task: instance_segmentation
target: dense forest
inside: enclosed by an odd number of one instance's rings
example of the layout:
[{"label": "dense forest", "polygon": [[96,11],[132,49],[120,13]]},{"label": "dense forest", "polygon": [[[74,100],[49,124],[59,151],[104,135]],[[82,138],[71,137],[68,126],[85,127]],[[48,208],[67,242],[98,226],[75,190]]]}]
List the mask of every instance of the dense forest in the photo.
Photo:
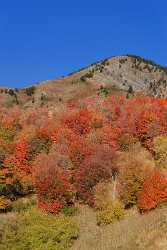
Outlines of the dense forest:
[{"label": "dense forest", "polygon": [[[109,96],[102,98],[88,98],[78,104],[69,104],[58,109],[50,110],[46,107],[24,110],[17,106],[7,109],[1,107],[0,114],[0,209],[2,213],[10,213],[15,209],[22,209],[21,199],[26,198],[33,203],[33,207],[38,215],[38,219],[44,220],[45,215],[52,223],[52,217],[61,218],[62,214],[69,214],[75,211],[76,204],[87,204],[95,211],[98,226],[105,225],[123,219],[129,209],[136,205],[141,215],[167,202],[167,100],[150,97],[133,97],[129,99],[121,96]],[[10,239],[5,247],[0,239],[1,249],[26,249],[19,247],[11,248]],[[77,238],[78,232],[76,228],[68,240]],[[47,249],[65,249],[69,243],[60,247]],[[65,222],[74,229],[74,222]],[[29,249],[36,249],[29,242]],[[24,213],[23,220],[27,220]]]}]

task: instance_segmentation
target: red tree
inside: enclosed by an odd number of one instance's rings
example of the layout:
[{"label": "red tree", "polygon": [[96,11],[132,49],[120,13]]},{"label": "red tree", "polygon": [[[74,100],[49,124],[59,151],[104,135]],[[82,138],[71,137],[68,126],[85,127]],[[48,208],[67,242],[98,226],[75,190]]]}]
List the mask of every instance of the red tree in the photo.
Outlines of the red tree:
[{"label": "red tree", "polygon": [[159,171],[155,171],[145,182],[143,186],[143,188],[138,198],[138,205],[141,212],[144,212],[154,208],[160,203],[167,200],[167,175]]},{"label": "red tree", "polygon": [[113,164],[113,160],[114,152],[109,146],[103,145],[96,145],[94,154],[91,155],[87,158],[85,160],[81,166],[76,170],[75,179],[74,177],[76,189],[77,190],[78,198],[82,199],[82,200],[91,205],[93,205],[94,204],[93,189],[94,186],[101,181],[111,178],[117,171],[117,170]]},{"label": "red tree", "polygon": [[38,206],[49,212],[53,213],[57,213],[63,206],[70,204],[73,202],[73,198],[74,190],[70,181],[71,177],[70,173],[66,170],[57,166],[56,161],[57,160],[55,155],[45,155],[43,154],[39,156],[34,164],[34,183],[35,187],[38,197],[38,202],[39,200]]},{"label": "red tree", "polygon": [[92,116],[92,112],[85,108],[86,109],[82,109],[78,112],[71,113],[71,114],[66,116],[68,117],[64,119],[64,121],[65,125],[69,128],[75,133],[79,135],[81,135],[89,133],[91,129]]}]

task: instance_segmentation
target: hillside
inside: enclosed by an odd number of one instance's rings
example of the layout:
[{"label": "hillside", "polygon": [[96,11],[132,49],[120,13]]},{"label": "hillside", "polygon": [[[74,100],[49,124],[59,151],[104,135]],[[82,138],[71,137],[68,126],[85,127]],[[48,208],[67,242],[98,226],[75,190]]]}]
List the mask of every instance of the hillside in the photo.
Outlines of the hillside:
[{"label": "hillside", "polygon": [[166,90],[166,69],[154,63],[135,56],[124,56],[106,59],[61,79],[47,81],[22,89],[1,89],[0,100],[0,240],[0,250],[98,250],[167,250],[167,229],[167,107]]},{"label": "hillside", "polygon": [[0,93],[0,100],[2,104],[8,107],[19,103],[21,106],[28,107],[46,105],[52,105],[60,103],[76,102],[85,98],[95,96],[100,93],[105,94],[127,95],[127,93],[132,94],[148,95],[157,97],[166,98],[167,96],[167,68],[159,65],[153,62],[137,56],[128,55],[126,56],[121,56],[113,57],[100,61],[73,73],[69,74],[68,76],[53,80],[49,80],[33,85],[34,90],[29,87],[25,89],[16,89],[12,92],[7,89],[1,88]]},{"label": "hillside", "polygon": [[153,211],[148,214],[141,216],[134,209],[125,219],[111,225],[108,225],[104,227],[98,227],[96,223],[96,216],[90,208],[86,206],[82,206],[80,209],[80,213],[77,217],[81,229],[81,237],[76,241],[70,250],[114,250],[167,250],[167,240],[166,236],[167,228],[167,219],[166,215],[167,209],[165,208],[158,209]]}]

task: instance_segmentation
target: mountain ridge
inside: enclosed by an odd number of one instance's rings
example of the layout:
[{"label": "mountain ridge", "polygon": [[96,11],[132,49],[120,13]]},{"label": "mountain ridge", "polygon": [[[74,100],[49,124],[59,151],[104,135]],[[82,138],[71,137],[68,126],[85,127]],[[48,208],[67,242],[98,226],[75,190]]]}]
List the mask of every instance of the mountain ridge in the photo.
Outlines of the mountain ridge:
[{"label": "mountain ridge", "polygon": [[96,95],[100,93],[105,94],[120,94],[126,95],[133,94],[146,95],[163,98],[167,98],[167,67],[162,66],[152,61],[139,56],[127,54],[129,55],[108,57],[78,70],[70,73],[66,76],[60,77],[56,79],[43,81],[32,85],[26,88],[17,89],[5,88],[0,88],[0,97],[5,100],[3,101],[8,103],[12,102],[16,104],[20,104],[27,107],[34,105],[36,106],[45,105],[53,105],[62,102],[75,102],[83,98]]}]

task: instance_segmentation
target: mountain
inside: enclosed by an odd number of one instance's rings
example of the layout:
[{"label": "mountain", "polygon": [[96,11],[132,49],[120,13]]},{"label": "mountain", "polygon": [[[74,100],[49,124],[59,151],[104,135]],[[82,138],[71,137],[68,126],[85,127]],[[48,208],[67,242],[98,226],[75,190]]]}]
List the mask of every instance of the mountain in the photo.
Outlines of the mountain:
[{"label": "mountain", "polygon": [[113,94],[121,94],[125,95],[134,94],[147,95],[164,98],[167,98],[167,68],[138,56],[132,55],[121,56],[111,57],[92,64],[89,66],[72,73],[65,77],[54,80],[48,80],[23,89],[16,89],[14,90],[1,88],[0,92],[1,102],[8,106],[13,105],[13,103],[18,103],[26,107],[32,106],[32,104],[36,106],[43,105],[51,105],[63,102],[75,102],[86,97],[93,96],[101,93],[106,95],[110,93]]},{"label": "mountain", "polygon": [[60,249],[83,250],[145,250],[167,250],[167,244],[167,103],[167,99],[153,98],[148,96],[166,97],[167,93],[166,87],[167,69],[155,63],[136,56],[128,55],[103,60],[62,78],[38,83],[23,89],[16,89],[0,88],[0,216],[0,250],[31,249],[41,249],[56,250]]}]

